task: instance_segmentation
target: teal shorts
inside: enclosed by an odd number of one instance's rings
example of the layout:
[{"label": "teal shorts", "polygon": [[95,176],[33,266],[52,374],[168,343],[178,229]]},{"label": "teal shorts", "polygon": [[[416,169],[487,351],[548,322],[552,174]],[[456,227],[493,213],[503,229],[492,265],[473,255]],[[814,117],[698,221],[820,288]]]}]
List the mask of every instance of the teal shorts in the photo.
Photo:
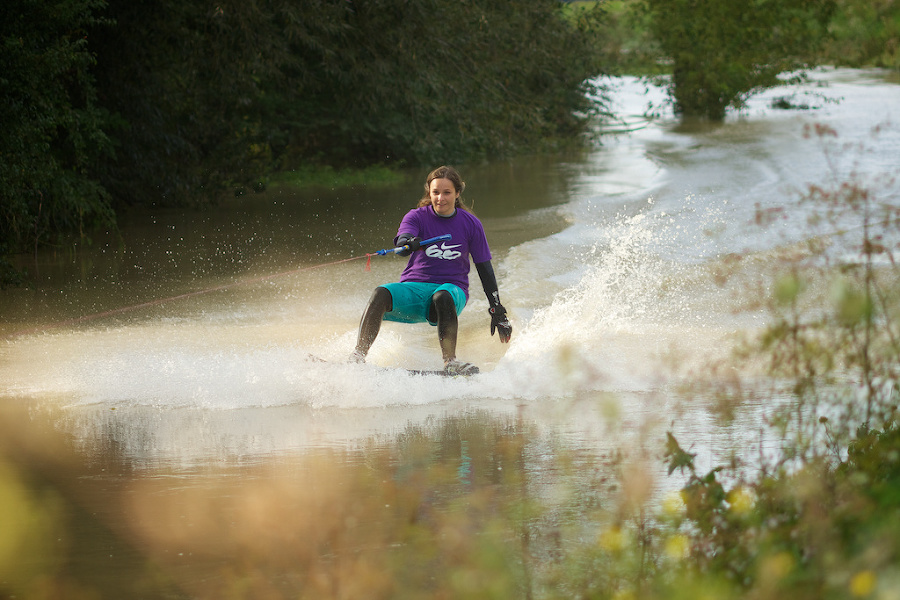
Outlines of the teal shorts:
[{"label": "teal shorts", "polygon": [[381,286],[389,291],[392,297],[392,310],[384,314],[384,320],[406,323],[418,323],[427,322],[433,325],[437,324],[428,319],[432,295],[440,290],[447,290],[453,298],[458,316],[466,305],[466,297],[464,291],[458,286],[454,284],[441,284],[417,282],[398,282],[385,284]]}]

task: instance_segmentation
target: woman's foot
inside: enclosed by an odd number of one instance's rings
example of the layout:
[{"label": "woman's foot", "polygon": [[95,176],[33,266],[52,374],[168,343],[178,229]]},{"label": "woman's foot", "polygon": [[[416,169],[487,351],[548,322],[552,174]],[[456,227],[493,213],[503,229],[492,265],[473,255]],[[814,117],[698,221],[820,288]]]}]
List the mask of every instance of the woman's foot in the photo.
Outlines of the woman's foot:
[{"label": "woman's foot", "polygon": [[449,359],[445,364],[444,370],[447,374],[454,375],[465,375],[463,376],[473,375],[479,373],[479,368],[471,363],[460,361],[456,359]]}]

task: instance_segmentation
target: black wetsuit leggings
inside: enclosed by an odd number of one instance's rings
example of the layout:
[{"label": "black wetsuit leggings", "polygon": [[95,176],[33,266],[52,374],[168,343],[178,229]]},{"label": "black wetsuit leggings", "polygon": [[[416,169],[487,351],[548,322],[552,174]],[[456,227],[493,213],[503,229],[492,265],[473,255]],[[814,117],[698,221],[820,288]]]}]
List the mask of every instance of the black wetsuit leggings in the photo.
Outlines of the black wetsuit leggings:
[{"label": "black wetsuit leggings", "polygon": [[[456,349],[458,330],[458,321],[455,304],[452,296],[447,290],[439,290],[432,295],[428,317],[429,321],[437,324],[439,341],[444,362],[456,358]],[[386,288],[378,286],[375,290],[363,315],[360,324],[356,351],[365,356],[374,342],[380,330],[384,314],[392,310],[392,296]]]}]

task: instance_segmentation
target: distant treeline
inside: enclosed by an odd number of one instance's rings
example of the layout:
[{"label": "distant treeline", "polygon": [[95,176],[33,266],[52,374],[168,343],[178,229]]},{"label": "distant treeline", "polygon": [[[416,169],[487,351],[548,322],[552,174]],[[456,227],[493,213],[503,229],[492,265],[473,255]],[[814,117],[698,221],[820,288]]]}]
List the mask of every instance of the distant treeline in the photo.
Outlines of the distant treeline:
[{"label": "distant treeline", "polygon": [[900,3],[895,0],[769,0],[749,2],[745,0],[611,0],[603,3],[607,11],[601,45],[613,72],[666,77],[660,82],[668,87],[676,111],[683,117],[722,120],[728,109],[740,108],[748,97],[768,87],[784,84],[783,73],[801,73],[806,69],[819,65],[900,69]]},{"label": "distant treeline", "polygon": [[579,139],[597,105],[587,99],[587,81],[601,70],[594,42],[600,9],[572,11],[555,0],[325,0],[312,2],[285,0],[8,0],[0,4],[0,128],[3,132],[0,144],[0,255],[57,241],[59,233],[84,233],[97,224],[112,224],[118,207],[129,204],[200,202],[235,187],[257,185],[269,173],[318,164],[334,167],[460,162],[550,148]]},{"label": "distant treeline", "polygon": [[[805,57],[820,64],[861,68],[874,67],[900,70],[900,3],[895,0],[782,0],[764,2],[748,2],[741,0],[718,0],[709,4],[716,12],[728,14],[738,27],[719,39],[721,43],[729,40],[745,42],[743,35],[734,35],[737,31],[758,25],[755,20],[748,22],[746,9],[752,7],[772,13],[793,11],[792,18],[770,28],[780,30],[797,24],[796,19],[808,21],[812,13],[829,14],[829,19],[814,48],[809,47]],[[606,55],[613,60],[610,66],[620,71],[635,74],[670,72],[671,58],[660,47],[660,41],[650,32],[659,13],[654,10],[662,5],[681,7],[683,18],[660,22],[665,29],[682,30],[684,18],[693,14],[699,34],[712,37],[724,26],[731,25],[705,6],[705,0],[609,0],[602,3],[606,10],[602,43]],[[573,0],[573,4],[583,6],[594,4],[594,0]],[[797,14],[797,8],[805,9],[805,14]]]}]

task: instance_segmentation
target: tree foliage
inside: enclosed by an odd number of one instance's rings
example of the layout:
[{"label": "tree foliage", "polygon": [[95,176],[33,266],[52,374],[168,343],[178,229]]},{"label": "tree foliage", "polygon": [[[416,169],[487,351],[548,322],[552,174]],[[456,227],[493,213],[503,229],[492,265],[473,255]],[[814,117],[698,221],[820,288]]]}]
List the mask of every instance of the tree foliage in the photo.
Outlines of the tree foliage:
[{"label": "tree foliage", "polygon": [[50,2],[30,0],[3,3],[0,9],[0,126],[4,134],[0,137],[0,245],[14,249],[56,242],[58,232],[67,231],[81,232],[94,225],[111,223],[113,217],[107,192],[92,174],[100,162],[111,156],[113,146],[107,132],[111,116],[98,100],[91,71],[94,60],[88,48],[87,29],[105,25],[96,15],[104,6],[103,0],[70,0]]},{"label": "tree foliage", "polygon": [[91,224],[112,222],[113,208],[126,204],[203,202],[230,188],[256,184],[273,172],[317,164],[337,167],[467,161],[542,149],[578,139],[596,106],[587,97],[589,79],[601,71],[593,37],[601,13],[599,8],[581,10],[573,17],[555,0],[527,2],[475,0],[324,0],[318,3],[283,0],[225,0],[215,3],[168,0],[10,0],[0,8],[2,44],[3,141],[0,150],[0,184],[3,190],[2,230],[13,251],[49,241],[52,232],[78,233]]},{"label": "tree foliage", "polygon": [[677,112],[683,116],[722,120],[728,107],[741,107],[748,96],[762,89],[780,84],[779,74],[805,68],[814,61],[816,46],[824,39],[825,30],[834,10],[834,0],[758,0],[751,2],[736,0],[646,0],[645,8],[650,16],[650,27],[662,50],[672,63],[672,77],[669,85]]},{"label": "tree foliage", "polygon": [[[132,144],[135,168],[147,152],[180,152],[189,164],[208,164],[170,179],[168,193],[178,197],[202,184],[249,183],[270,169],[291,169],[313,161],[334,166],[362,166],[385,163],[429,164],[436,161],[460,161],[538,149],[546,142],[579,134],[592,107],[586,99],[584,82],[601,70],[594,57],[590,18],[579,27],[563,17],[559,2],[544,0],[523,5],[511,2],[419,0],[374,0],[350,2],[295,3],[284,0],[220,3],[211,8],[195,2],[186,4],[157,0],[149,3],[113,2],[110,9],[119,26],[99,51],[104,56],[132,46],[133,61],[101,61],[104,89],[144,143]],[[142,78],[121,70],[143,61],[147,66]]]},{"label": "tree foliage", "polygon": [[836,0],[838,7],[830,28],[833,34],[826,47],[825,54],[826,59],[833,64],[860,67],[870,66],[900,69],[900,3],[890,0]]}]

